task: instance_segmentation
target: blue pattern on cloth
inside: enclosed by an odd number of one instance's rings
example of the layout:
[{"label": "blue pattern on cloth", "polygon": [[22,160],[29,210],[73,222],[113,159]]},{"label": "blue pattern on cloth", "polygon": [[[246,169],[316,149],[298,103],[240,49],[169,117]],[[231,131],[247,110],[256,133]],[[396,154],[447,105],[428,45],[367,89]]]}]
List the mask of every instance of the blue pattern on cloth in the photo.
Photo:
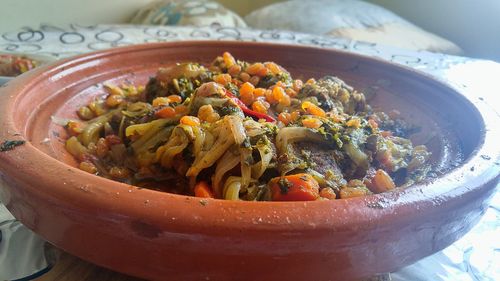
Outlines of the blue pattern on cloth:
[{"label": "blue pattern on cloth", "polygon": [[[25,28],[18,31],[1,34],[0,41],[0,51],[10,51],[42,54],[60,58],[113,47],[152,42],[165,42],[187,40],[228,40],[251,41],[297,44],[327,48],[339,49],[392,61],[427,73],[462,91],[473,91],[488,84],[491,89],[497,89],[495,76],[500,72],[500,64],[489,61],[425,52],[415,52],[382,45],[323,36],[275,30],[265,31],[228,27],[189,27],[114,25],[96,25],[92,26],[72,25],[61,27],[42,24],[39,28]],[[486,281],[500,280],[500,193],[497,189],[488,209],[477,225],[466,235],[447,248],[391,274],[393,280],[432,281],[443,280]],[[500,114],[499,103],[497,99],[491,106]]]}]

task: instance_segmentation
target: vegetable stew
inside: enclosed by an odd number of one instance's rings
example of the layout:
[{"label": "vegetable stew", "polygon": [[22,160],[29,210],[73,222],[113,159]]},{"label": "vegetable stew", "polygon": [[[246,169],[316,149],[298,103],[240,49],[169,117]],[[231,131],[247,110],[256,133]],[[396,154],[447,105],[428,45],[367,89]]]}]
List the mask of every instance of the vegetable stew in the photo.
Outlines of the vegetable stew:
[{"label": "vegetable stew", "polygon": [[183,63],[159,69],[146,85],[104,85],[105,95],[78,109],[79,120],[67,121],[66,128],[70,135],[65,147],[79,162],[80,169],[93,174],[147,188],[173,193],[230,200],[269,201],[301,201],[342,199],[384,192],[397,188],[403,188],[425,179],[431,171],[430,153],[424,145],[415,145],[408,139],[418,128],[403,121],[395,110],[389,113],[374,111],[366,101],[365,95],[334,76],[306,80],[294,79],[286,69],[273,62],[247,62],[236,59],[227,51],[206,66],[195,63]]}]

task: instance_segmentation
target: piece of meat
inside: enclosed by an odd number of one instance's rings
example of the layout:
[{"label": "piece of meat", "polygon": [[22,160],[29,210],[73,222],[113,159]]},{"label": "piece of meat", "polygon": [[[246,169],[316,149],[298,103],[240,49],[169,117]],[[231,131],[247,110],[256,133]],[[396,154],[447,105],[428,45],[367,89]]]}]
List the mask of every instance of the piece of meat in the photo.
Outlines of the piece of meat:
[{"label": "piece of meat", "polygon": [[296,142],[291,145],[295,156],[305,163],[308,167],[318,172],[323,175],[330,173],[337,175],[341,178],[343,178],[341,170],[338,163],[345,156],[338,150],[321,144],[310,142]]},{"label": "piece of meat", "polygon": [[331,76],[326,76],[319,79],[315,82],[306,84],[299,92],[299,98],[315,97],[317,100],[321,108],[328,112],[353,114],[357,112],[365,111],[367,106],[364,94],[356,91],[339,78]]}]

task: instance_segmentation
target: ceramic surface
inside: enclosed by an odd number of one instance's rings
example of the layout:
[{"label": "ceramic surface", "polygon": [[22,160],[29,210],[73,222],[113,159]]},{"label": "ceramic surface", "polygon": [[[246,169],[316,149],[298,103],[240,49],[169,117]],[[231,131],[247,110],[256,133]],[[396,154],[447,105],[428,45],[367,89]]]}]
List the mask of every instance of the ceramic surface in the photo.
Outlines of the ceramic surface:
[{"label": "ceramic surface", "polygon": [[[471,101],[472,97],[458,92],[420,73],[385,62],[345,52],[307,47],[237,42],[178,42],[120,48],[82,56],[35,70],[11,82],[0,90],[0,143],[9,140],[27,140],[25,144],[0,154],[0,177],[5,187],[1,191],[3,201],[16,218],[54,244],[89,261],[126,273],[150,279],[198,280],[202,279],[217,280],[347,280],[395,270],[442,249],[464,235],[482,215],[499,180],[500,166],[499,140],[498,115],[486,106]],[[416,141],[432,134],[437,136],[431,146],[436,164],[448,172],[431,182],[392,192],[347,200],[308,202],[232,202],[175,195],[142,189],[90,175],[73,167],[74,162],[64,149],[64,130],[51,121],[51,117],[75,117],[75,109],[101,93],[102,82],[129,81],[143,84],[159,65],[185,61],[207,62],[226,50],[239,58],[252,61],[271,60],[283,65],[295,75],[306,77],[335,74],[361,90],[372,93],[372,103],[384,110],[398,108],[406,118],[422,126],[422,131]]]}]

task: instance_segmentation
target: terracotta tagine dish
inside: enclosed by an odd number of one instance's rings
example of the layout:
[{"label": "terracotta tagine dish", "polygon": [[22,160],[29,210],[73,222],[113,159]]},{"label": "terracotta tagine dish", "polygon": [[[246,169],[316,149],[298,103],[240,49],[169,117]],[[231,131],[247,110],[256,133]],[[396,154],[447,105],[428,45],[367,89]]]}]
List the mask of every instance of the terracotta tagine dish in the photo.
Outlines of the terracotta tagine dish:
[{"label": "terracotta tagine dish", "polygon": [[[241,42],[177,42],[124,47],[84,55],[39,68],[22,75],[0,88],[0,180],[2,201],[17,219],[57,247],[93,263],[121,272],[146,279],[168,280],[349,280],[394,271],[447,247],[466,233],[479,221],[500,179],[500,117],[485,103],[418,72],[380,60],[345,52],[310,47]],[[207,63],[225,51],[247,61],[273,61],[285,67],[295,76],[306,78],[334,75],[367,94],[372,105],[385,111],[397,109],[405,119],[419,126],[422,130],[413,137],[417,141],[427,141],[440,175],[425,182],[383,193],[347,199],[301,202],[252,202],[197,198],[145,189],[92,175],[77,168],[77,163],[65,149],[66,131],[53,120],[59,118],[76,118],[76,110],[102,92],[102,83],[132,83],[144,85],[160,66],[189,61]]]}]

